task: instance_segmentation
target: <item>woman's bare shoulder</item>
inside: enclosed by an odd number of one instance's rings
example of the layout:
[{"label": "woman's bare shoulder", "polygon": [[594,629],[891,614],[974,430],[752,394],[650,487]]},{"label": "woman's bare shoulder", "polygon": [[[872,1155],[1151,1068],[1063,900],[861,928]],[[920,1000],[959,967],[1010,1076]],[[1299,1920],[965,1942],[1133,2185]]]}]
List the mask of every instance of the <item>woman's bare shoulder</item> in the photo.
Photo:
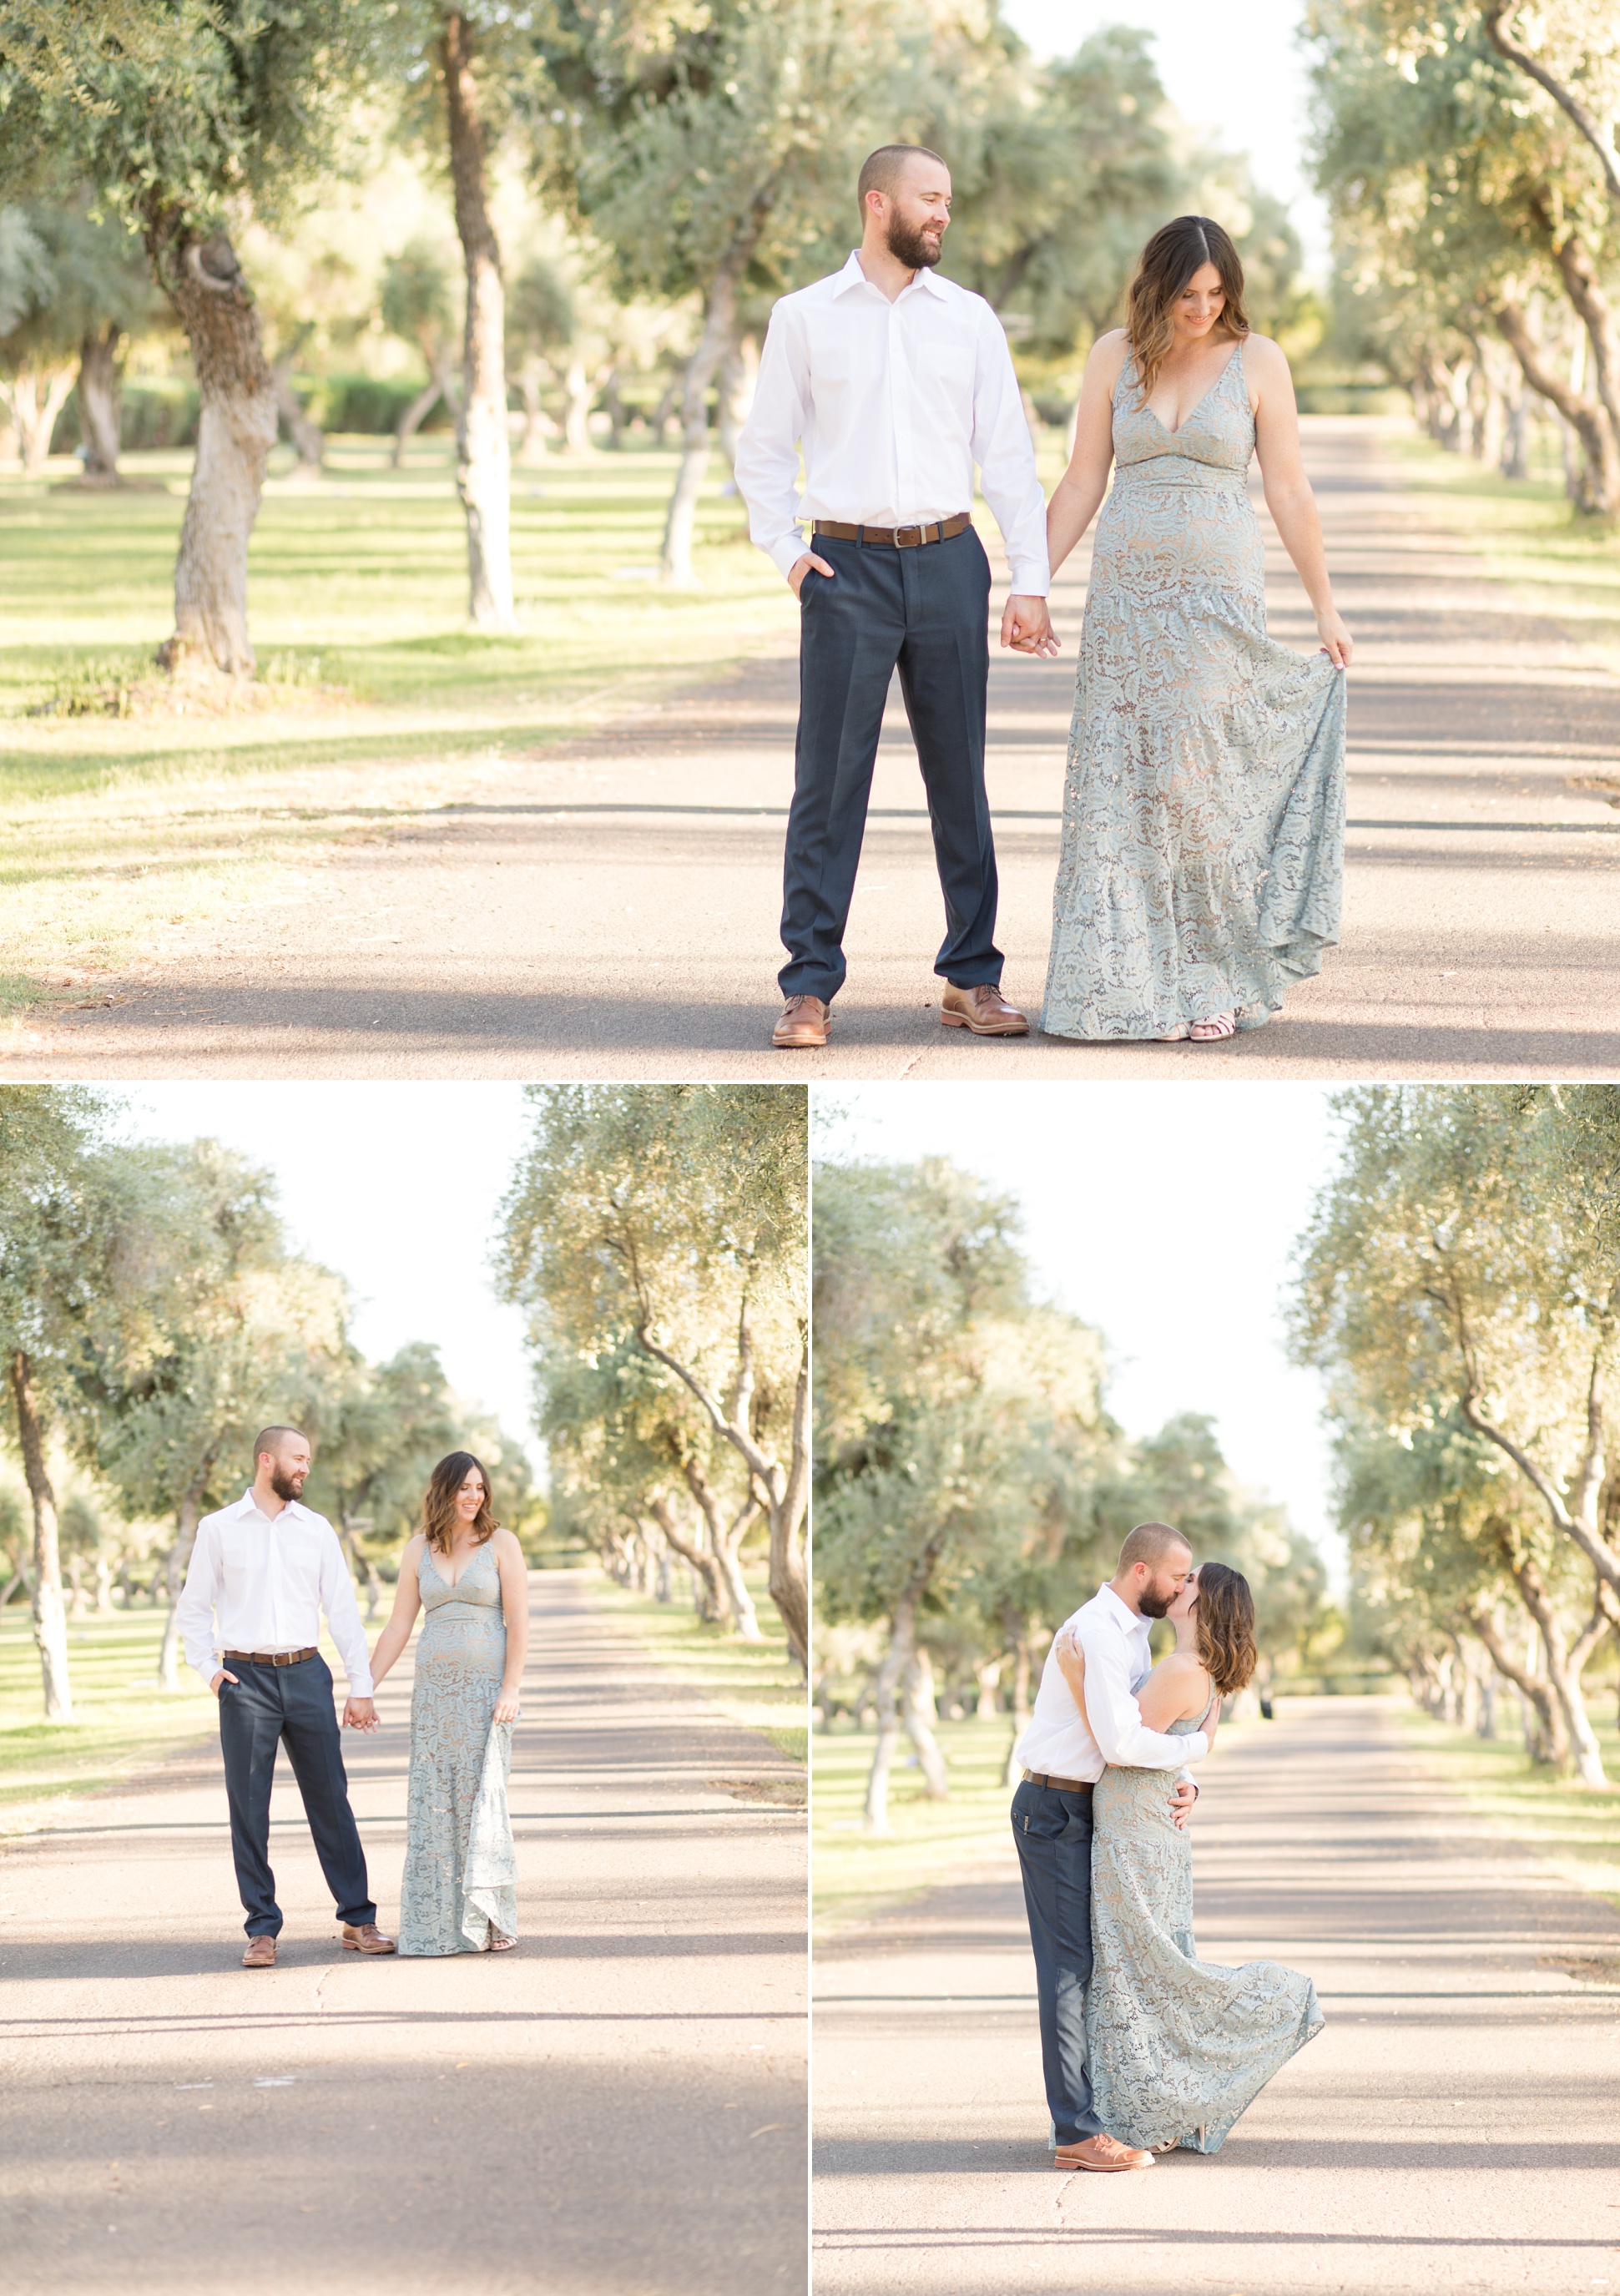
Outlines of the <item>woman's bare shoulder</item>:
[{"label": "woman's bare shoulder", "polygon": [[496,1526],[492,1535],[492,1543],[497,1554],[505,1555],[509,1559],[522,1560],[522,1547],[514,1532],[502,1526]]},{"label": "woman's bare shoulder", "polygon": [[1093,364],[1100,369],[1105,370],[1111,365],[1116,371],[1123,366],[1129,349],[1128,332],[1122,326],[1106,331],[1095,339],[1087,363]]},{"label": "woman's bare shoulder", "polygon": [[1246,364],[1257,374],[1290,373],[1286,355],[1275,340],[1252,332],[1241,338],[1241,348]]}]

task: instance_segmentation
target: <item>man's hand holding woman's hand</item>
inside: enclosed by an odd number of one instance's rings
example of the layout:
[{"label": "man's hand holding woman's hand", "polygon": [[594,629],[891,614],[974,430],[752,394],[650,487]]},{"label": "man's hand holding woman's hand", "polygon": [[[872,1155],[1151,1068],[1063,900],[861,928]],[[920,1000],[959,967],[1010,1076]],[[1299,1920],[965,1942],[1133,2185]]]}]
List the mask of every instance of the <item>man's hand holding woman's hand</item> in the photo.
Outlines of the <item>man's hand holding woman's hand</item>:
[{"label": "man's hand holding woman's hand", "polygon": [[1052,629],[1046,598],[1013,594],[1009,595],[1001,622],[1001,646],[1040,656],[1056,655],[1061,646]]},{"label": "man's hand holding woman's hand", "polygon": [[829,578],[836,578],[835,569],[817,554],[806,552],[795,562],[787,578],[797,599],[801,596],[803,585],[808,571],[813,570]]},{"label": "man's hand holding woman's hand", "polygon": [[380,1726],[372,1698],[350,1696],[346,1702],[343,1718],[343,1726],[364,1732],[374,1731]]}]

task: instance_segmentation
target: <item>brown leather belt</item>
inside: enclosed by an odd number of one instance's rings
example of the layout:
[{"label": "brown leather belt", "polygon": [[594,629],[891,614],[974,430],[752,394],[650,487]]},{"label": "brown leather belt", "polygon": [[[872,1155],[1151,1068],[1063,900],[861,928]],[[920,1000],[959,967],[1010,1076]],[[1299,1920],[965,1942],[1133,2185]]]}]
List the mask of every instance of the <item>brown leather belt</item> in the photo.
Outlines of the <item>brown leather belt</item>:
[{"label": "brown leather belt", "polygon": [[813,534],[838,539],[902,548],[909,548],[953,537],[965,530],[971,522],[970,513],[962,512],[936,523],[888,529],[817,520],[813,522]]},{"label": "brown leather belt", "polygon": [[1093,1790],[1093,1782],[1084,1782],[1054,1776],[1049,1774],[1035,1774],[1026,1768],[1022,1772],[1023,1781],[1044,1788],[1069,1793],[1090,1794]]},{"label": "brown leather belt", "polygon": [[277,1653],[258,1653],[226,1651],[222,1655],[226,1662],[240,1664],[269,1665],[276,1667],[287,1667],[318,1656],[318,1648],[315,1645],[294,1652]]}]

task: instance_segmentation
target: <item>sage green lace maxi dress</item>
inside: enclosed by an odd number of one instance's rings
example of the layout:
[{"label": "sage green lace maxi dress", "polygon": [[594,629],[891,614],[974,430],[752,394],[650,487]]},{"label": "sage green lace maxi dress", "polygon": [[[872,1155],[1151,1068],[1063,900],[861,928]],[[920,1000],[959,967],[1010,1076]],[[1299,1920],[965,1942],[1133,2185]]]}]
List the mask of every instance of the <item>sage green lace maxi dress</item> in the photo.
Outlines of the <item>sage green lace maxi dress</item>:
[{"label": "sage green lace maxi dress", "polygon": [[424,1547],[417,1570],[424,1618],[416,1650],[412,1713],[406,1849],[397,1944],[401,1956],[440,1956],[483,1949],[490,1925],[503,1935],[516,1936],[516,1865],[507,1800],[511,1725],[493,1723],[506,1663],[506,1637],[498,1565],[492,1545],[477,1549],[454,1587],[441,1575],[431,1550]]},{"label": "sage green lace maxi dress", "polygon": [[[1092,1882],[1093,1968],[1086,1996],[1087,2054],[1095,2109],[1106,2132],[1131,2146],[1214,2152],[1267,2081],[1324,2023],[1312,1979],[1274,1962],[1261,1961],[1233,1968],[1200,1962],[1194,1939],[1190,1845],[1172,1820],[1165,1771],[1109,1767],[1094,1789]],[[1170,1734],[1191,1734],[1201,1722],[1173,1724]]]},{"label": "sage green lace maxi dress", "polygon": [[1266,636],[1263,537],[1246,484],[1256,437],[1239,345],[1215,384],[1174,435],[1140,401],[1133,362],[1127,360],[1113,398],[1114,482],[1097,521],[1076,688],[1043,1030],[1084,1040],[1165,1038],[1230,1010],[1243,1030],[1261,1027],[1280,1006],[1289,984],[1316,972],[1339,927],[1344,833],[1345,676],[1324,654],[1301,655]]}]

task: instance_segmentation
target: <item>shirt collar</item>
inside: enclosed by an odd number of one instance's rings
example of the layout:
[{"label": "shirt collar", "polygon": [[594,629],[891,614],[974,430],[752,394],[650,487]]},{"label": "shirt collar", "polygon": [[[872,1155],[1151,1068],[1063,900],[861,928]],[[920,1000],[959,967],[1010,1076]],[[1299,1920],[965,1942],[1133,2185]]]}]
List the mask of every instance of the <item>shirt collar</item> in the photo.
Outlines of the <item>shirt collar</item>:
[{"label": "shirt collar", "polygon": [[1106,1582],[1099,1588],[1099,1596],[1110,1609],[1110,1614],[1129,1631],[1150,1626],[1150,1621],[1133,1611],[1118,1595],[1110,1584]]},{"label": "shirt collar", "polygon": [[[858,250],[852,250],[845,266],[836,276],[835,297],[840,296],[855,286],[872,286],[860,263]],[[946,294],[945,284],[936,278],[931,267],[919,268],[897,301],[920,283],[938,298]],[[880,294],[882,291],[873,288],[873,291]]]},{"label": "shirt collar", "polygon": [[[271,1519],[263,1515],[251,1486],[249,1486],[233,1512],[238,1515],[255,1514],[262,1521],[281,1521],[281,1517]],[[297,1500],[285,1503],[283,1513],[301,1520],[308,1518],[310,1511]]]}]

